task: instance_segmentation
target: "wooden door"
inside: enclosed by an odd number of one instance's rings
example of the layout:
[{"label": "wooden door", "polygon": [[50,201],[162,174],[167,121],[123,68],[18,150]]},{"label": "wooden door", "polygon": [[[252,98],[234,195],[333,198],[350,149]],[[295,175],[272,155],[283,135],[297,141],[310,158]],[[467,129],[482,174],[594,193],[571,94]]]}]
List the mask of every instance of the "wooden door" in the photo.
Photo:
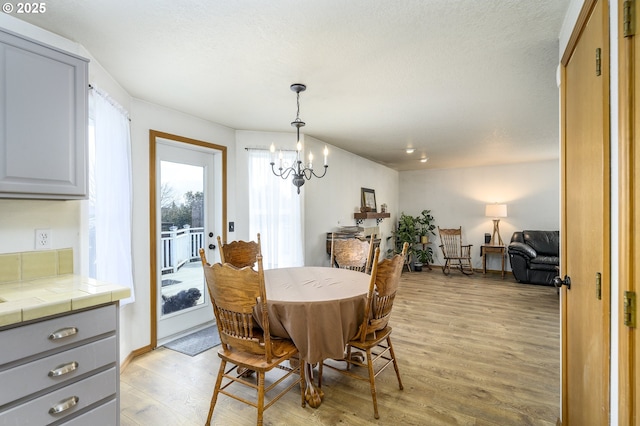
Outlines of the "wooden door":
[{"label": "wooden door", "polygon": [[[619,290],[620,298],[616,301],[620,314],[617,319],[619,330],[619,392],[618,405],[620,425],[639,425],[640,421],[637,411],[640,401],[640,396],[636,389],[636,385],[639,381],[640,354],[638,348],[637,326],[631,327],[624,324],[624,316],[623,296],[626,291],[637,293],[639,288],[638,265],[640,265],[640,211],[635,200],[640,200],[640,157],[635,148],[638,144],[637,125],[640,121],[640,98],[638,89],[640,82],[640,55],[638,43],[634,43],[637,35],[624,34],[624,0],[618,1],[619,80],[619,175],[620,179],[619,204]],[[637,34],[637,18],[635,31]]]},{"label": "wooden door", "polygon": [[609,222],[609,134],[608,13],[606,0],[586,1],[567,53],[563,59],[562,104],[562,245],[561,274],[570,277],[572,287],[562,286],[562,425],[607,425],[609,416],[609,385],[610,263],[609,259],[610,237]]}]

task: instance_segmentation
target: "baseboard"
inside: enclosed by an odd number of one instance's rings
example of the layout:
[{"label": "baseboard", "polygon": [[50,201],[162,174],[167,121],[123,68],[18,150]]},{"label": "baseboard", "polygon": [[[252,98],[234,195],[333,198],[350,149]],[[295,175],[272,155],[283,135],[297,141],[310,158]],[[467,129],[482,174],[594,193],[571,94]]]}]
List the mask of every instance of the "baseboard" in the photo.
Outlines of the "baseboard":
[{"label": "baseboard", "polygon": [[[503,271],[499,270],[493,270],[487,269],[486,273],[488,274],[492,274],[501,275]],[[509,277],[510,275],[511,277],[513,276],[512,271],[505,271],[505,278]],[[479,272],[477,273],[483,274],[483,269],[481,268],[477,269],[474,269],[474,271]]]},{"label": "baseboard", "polygon": [[134,350],[121,362],[120,369],[121,374],[129,364],[130,363],[137,357],[146,353],[150,352],[152,349],[150,345]]}]

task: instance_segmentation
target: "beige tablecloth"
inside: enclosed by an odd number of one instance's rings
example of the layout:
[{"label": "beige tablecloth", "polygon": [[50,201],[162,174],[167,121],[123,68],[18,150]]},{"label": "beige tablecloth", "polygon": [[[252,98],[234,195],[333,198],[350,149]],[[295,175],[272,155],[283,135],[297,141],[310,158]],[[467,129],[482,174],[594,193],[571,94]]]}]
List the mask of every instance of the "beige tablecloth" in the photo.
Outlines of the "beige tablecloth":
[{"label": "beige tablecloth", "polygon": [[371,276],[364,273],[335,268],[315,267],[297,267],[265,270],[265,281],[270,322],[270,331],[272,335],[291,338],[305,360],[310,363],[316,363],[328,358],[342,358],[347,341],[354,337],[363,318],[367,292]]}]

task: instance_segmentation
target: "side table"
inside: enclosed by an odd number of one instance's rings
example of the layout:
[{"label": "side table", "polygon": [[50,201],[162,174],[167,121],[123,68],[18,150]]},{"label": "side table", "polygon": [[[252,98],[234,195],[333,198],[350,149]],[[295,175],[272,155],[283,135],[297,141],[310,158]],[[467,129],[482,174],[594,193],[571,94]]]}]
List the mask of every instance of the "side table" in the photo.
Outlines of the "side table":
[{"label": "side table", "polygon": [[506,246],[502,245],[496,245],[482,244],[480,250],[480,254],[483,260],[483,274],[486,274],[486,258],[487,254],[500,254],[501,258],[501,264],[502,280],[505,276],[505,264],[506,250]]}]

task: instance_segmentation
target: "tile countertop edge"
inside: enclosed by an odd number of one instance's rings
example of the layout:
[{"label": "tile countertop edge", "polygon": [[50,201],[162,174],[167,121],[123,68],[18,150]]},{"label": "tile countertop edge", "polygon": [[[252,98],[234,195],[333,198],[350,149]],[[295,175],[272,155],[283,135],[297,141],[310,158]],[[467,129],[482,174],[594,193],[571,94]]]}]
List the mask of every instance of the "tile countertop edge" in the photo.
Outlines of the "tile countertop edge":
[{"label": "tile countertop edge", "polygon": [[0,327],[11,325],[16,325],[22,322],[100,305],[107,303],[113,303],[129,297],[131,293],[130,289],[127,287],[76,275],[70,274],[24,281],[17,281],[0,284]]}]

